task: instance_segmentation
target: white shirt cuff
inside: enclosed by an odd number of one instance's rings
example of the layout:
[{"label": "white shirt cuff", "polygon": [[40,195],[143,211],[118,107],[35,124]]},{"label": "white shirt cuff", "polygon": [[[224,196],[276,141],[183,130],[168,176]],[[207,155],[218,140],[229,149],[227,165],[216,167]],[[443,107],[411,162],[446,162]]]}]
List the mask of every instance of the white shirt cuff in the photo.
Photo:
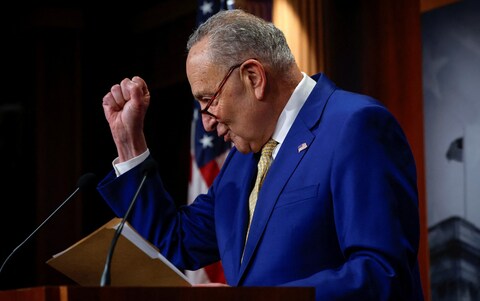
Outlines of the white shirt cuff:
[{"label": "white shirt cuff", "polygon": [[118,163],[118,157],[113,160],[112,164],[116,173],[117,177],[127,172],[141,163],[149,156],[150,153],[148,148],[145,152],[136,157],[124,162]]}]

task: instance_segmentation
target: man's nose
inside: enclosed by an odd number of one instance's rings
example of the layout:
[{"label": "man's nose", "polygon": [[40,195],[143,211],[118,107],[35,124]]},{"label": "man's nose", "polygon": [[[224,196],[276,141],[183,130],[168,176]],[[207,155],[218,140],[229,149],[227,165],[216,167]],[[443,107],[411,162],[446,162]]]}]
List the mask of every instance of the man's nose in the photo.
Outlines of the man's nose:
[{"label": "man's nose", "polygon": [[202,114],[202,121],[204,128],[207,132],[213,131],[215,130],[218,123],[216,119],[216,118],[207,114]]}]

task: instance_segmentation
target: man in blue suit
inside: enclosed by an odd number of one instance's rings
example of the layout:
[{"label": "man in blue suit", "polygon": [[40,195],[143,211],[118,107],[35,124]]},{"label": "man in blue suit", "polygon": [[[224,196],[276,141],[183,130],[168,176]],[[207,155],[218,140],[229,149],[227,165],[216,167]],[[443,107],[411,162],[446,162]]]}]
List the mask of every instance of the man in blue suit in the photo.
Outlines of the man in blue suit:
[{"label": "man in blue suit", "polygon": [[[204,127],[234,144],[219,174],[207,194],[198,196],[193,204],[177,208],[163,186],[158,173],[148,177],[132,212],[130,223],[180,269],[197,269],[221,259],[228,286],[315,286],[317,300],[423,300],[417,261],[419,237],[419,222],[415,164],[407,141],[398,123],[382,104],[372,98],[338,89],[323,73],[310,78],[299,70],[282,33],[270,23],[239,10],[231,10],[218,13],[200,26],[189,39],[186,69],[193,95],[200,102]],[[103,99],[103,107],[119,154],[114,163],[115,170],[100,183],[98,189],[118,216],[123,216],[143,176],[142,167],[150,156],[143,132],[143,121],[150,99],[146,83],[138,76],[113,86]],[[264,178],[253,207],[249,211],[249,198],[256,181],[257,165],[262,147],[271,139],[275,140],[271,166]]]}]

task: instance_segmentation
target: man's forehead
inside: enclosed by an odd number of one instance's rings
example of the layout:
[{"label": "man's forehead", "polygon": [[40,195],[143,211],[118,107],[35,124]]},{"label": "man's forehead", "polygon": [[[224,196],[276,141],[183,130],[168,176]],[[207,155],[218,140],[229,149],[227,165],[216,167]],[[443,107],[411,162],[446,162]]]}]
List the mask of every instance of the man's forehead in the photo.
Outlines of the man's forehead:
[{"label": "man's forehead", "polygon": [[206,60],[209,56],[208,38],[204,38],[192,46],[190,50],[189,51],[187,58],[187,65],[189,61],[197,62],[195,61],[200,60],[202,60],[200,61]]},{"label": "man's forehead", "polygon": [[198,72],[202,70],[212,69],[213,65],[210,61],[209,57],[206,55],[201,53],[199,54],[191,53],[188,55],[187,62],[186,60],[187,73],[194,73]]},{"label": "man's forehead", "polygon": [[188,59],[186,64],[187,72],[187,76],[189,80],[197,80],[213,76],[217,71],[216,66],[206,57],[202,55],[198,56],[193,56]]},{"label": "man's forehead", "polygon": [[188,55],[186,65],[187,72],[187,76],[191,86],[194,95],[206,95],[210,94],[215,87],[211,85],[217,84],[214,82],[220,75],[221,68],[216,64],[211,59],[208,52],[204,49],[204,45],[199,42],[193,46],[191,50]]},{"label": "man's forehead", "polygon": [[216,77],[216,71],[213,65],[207,61],[196,60],[192,60],[187,62],[187,75],[191,88],[193,94],[195,98],[200,99],[205,96],[210,95],[213,91],[215,83],[214,80]]},{"label": "man's forehead", "polygon": [[210,64],[210,58],[205,39],[193,45],[188,54],[186,62],[187,76],[191,73],[196,73],[200,70],[205,70],[211,67]]}]

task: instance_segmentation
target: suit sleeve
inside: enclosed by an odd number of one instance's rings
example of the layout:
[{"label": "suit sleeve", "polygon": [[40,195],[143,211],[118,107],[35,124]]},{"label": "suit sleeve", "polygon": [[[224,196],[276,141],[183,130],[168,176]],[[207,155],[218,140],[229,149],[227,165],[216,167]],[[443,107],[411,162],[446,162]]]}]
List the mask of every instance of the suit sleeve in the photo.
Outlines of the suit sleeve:
[{"label": "suit sleeve", "polygon": [[334,218],[338,241],[345,262],[334,269],[323,270],[307,278],[285,284],[289,286],[315,286],[317,300],[421,300],[418,276],[417,255],[419,236],[418,208],[415,163],[405,136],[393,116],[381,106],[372,105],[356,112],[347,118],[339,130],[339,138],[334,147],[331,180],[330,184],[334,211]]},{"label": "suit sleeve", "polygon": [[[155,173],[147,178],[133,209],[129,221],[132,226],[146,239],[159,248],[160,252],[174,264],[176,268],[194,270],[219,260],[218,250],[214,227],[213,212],[214,208],[212,190],[207,194],[199,196],[192,206],[183,206],[177,208],[171,197],[165,189],[159,175]],[[123,217],[142,179],[143,163],[117,178],[112,171],[96,188],[117,216]]]}]

